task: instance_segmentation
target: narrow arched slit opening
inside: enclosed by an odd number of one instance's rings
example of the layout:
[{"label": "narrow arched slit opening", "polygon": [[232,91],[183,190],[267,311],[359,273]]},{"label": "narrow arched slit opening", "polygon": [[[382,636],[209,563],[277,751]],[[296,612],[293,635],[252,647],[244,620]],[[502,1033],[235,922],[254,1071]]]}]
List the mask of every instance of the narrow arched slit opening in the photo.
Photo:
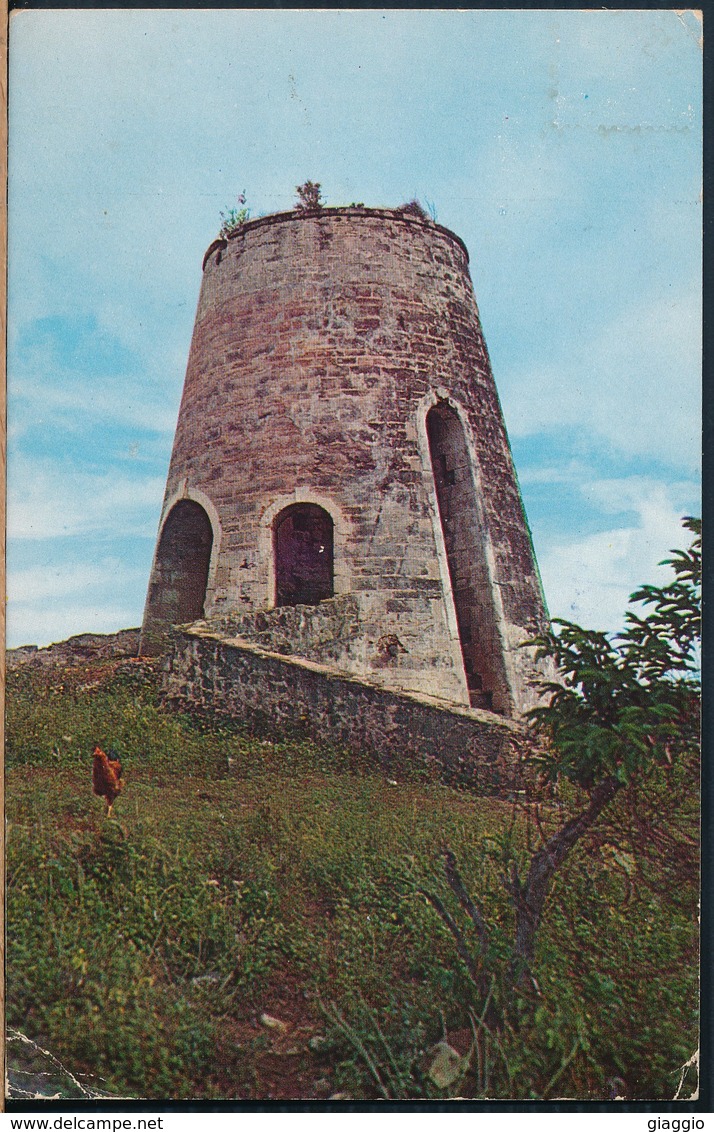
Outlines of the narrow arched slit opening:
[{"label": "narrow arched slit opening", "polygon": [[426,423],[431,462],[453,596],[461,650],[471,705],[508,714],[510,707],[501,640],[496,624],[496,618],[476,495],[476,488],[464,428],[456,410],[446,402],[440,402],[427,413]]},{"label": "narrow arched slit opening", "polygon": [[275,574],[275,606],[291,606],[301,604],[316,604],[334,595],[334,528],[332,518],[325,509],[315,504],[301,503],[288,506],[277,515],[273,524],[273,535]]}]

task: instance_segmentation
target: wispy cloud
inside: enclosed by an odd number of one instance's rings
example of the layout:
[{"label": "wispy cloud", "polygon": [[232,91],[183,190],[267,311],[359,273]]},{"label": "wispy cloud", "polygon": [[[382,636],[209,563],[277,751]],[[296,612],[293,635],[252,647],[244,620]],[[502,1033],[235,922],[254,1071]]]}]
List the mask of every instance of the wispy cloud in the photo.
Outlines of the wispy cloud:
[{"label": "wispy cloud", "polygon": [[10,380],[11,403],[9,410],[10,424],[17,439],[42,422],[51,420],[53,428],[70,432],[83,431],[104,422],[115,429],[119,426],[128,426],[138,434],[144,432],[173,435],[177,416],[176,391],[170,397],[163,388],[147,394],[146,385],[138,380],[123,380],[121,384],[100,378],[96,379],[88,391],[87,375],[70,375],[61,384],[49,385],[40,371]]},{"label": "wispy cloud", "polygon": [[53,602],[57,599],[90,594],[98,589],[105,589],[110,585],[124,584],[135,581],[140,571],[116,558],[107,558],[91,563],[79,564],[75,562],[55,563],[50,567],[33,567],[11,573],[8,580],[8,596],[10,601],[16,605],[38,602]]},{"label": "wispy cloud", "polygon": [[81,631],[110,632],[136,624],[140,621],[142,604],[134,595],[140,595],[145,591],[147,572],[135,558],[122,558],[114,554],[88,553],[85,562],[71,557],[65,558],[55,553],[50,564],[10,570],[8,577],[8,610],[7,637],[9,647],[30,643],[42,646]]},{"label": "wispy cloud", "polygon": [[7,647],[14,648],[26,644],[33,644],[41,647],[83,632],[110,633],[139,625],[136,607],[130,604],[122,606],[108,598],[105,602],[93,603],[85,601],[77,603],[59,603],[49,600],[29,608],[21,605],[9,607],[7,622]]},{"label": "wispy cloud", "polygon": [[687,545],[690,534],[682,528],[683,508],[676,492],[663,484],[640,477],[599,481],[584,485],[583,494],[600,503],[605,512],[620,512],[626,509],[634,513],[630,523],[620,523],[590,536],[555,539],[540,552],[540,568],[551,615],[575,621],[589,628],[616,631],[623,626],[629,595],[643,582],[662,583],[666,575],[665,568],[657,565],[671,549]]},{"label": "wispy cloud", "polygon": [[8,539],[42,540],[60,537],[74,537],[102,529],[111,531],[113,536],[128,533],[133,535],[156,533],[164,485],[163,477],[131,477],[115,469],[102,474],[85,473],[47,461],[31,461],[21,458],[11,462],[8,496]]},{"label": "wispy cloud", "polygon": [[593,336],[569,343],[568,353],[539,368],[504,375],[502,394],[510,431],[515,436],[527,436],[573,426],[588,432],[612,449],[630,457],[641,456],[695,472],[699,465],[701,425],[700,292],[692,292],[632,304]]},{"label": "wispy cloud", "polygon": [[51,419],[53,428],[70,431],[85,430],[103,422],[113,429],[122,424],[137,431],[173,433],[176,418],[180,369],[171,375],[174,381],[168,382],[165,372],[156,380],[139,353],[139,342],[132,348],[116,330],[122,321],[115,319],[111,331],[98,311],[90,315],[58,314],[15,324],[8,365],[9,415],[15,438]]}]

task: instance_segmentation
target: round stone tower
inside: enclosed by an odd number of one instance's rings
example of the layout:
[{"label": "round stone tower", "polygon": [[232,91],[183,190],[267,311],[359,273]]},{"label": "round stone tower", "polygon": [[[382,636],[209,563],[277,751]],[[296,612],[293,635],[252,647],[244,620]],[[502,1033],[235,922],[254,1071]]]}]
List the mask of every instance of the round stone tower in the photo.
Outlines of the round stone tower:
[{"label": "round stone tower", "polygon": [[519,645],[546,621],[539,578],[469,274],[467,249],[457,236],[438,224],[403,211],[349,207],[282,213],[250,221],[208,249],[144,617],[142,653],[161,653],[171,625],[200,621],[277,653],[305,658],[382,687],[516,716],[534,702],[532,658]]}]

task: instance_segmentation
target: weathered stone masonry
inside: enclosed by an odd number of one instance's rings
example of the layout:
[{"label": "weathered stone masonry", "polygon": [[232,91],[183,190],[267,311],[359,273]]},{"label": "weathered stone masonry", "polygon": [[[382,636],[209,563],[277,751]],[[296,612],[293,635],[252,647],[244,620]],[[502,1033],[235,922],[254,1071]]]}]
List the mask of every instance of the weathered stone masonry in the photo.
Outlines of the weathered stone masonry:
[{"label": "weathered stone masonry", "polygon": [[145,613],[142,652],[165,651],[170,625],[203,620],[219,641],[237,637],[278,654],[301,657],[374,688],[517,717],[534,702],[532,658],[519,644],[545,623],[544,601],[468,270],[468,255],[461,240],[442,226],[393,210],[347,208],[277,214],[250,222],[208,250]]},{"label": "weathered stone masonry", "polygon": [[178,707],[188,706],[250,721],[260,732],[265,728],[278,734],[287,729],[361,753],[370,753],[388,770],[395,760],[406,757],[417,765],[430,766],[441,780],[467,784],[481,793],[508,795],[522,786],[522,769],[517,754],[522,729],[516,724],[485,711],[447,706],[418,695],[394,694],[370,682],[335,673],[331,668],[301,659],[283,657],[246,642],[233,641],[196,628],[186,631],[174,630],[166,663],[164,698]]}]

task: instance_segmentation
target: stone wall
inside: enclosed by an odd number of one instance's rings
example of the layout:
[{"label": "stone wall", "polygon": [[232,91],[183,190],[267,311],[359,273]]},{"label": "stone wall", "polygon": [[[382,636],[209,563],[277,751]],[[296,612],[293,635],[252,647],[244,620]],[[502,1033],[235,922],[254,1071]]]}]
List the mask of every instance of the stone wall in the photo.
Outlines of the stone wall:
[{"label": "stone wall", "polygon": [[295,656],[348,670],[360,661],[364,646],[359,615],[359,604],[355,596],[348,594],[322,601],[317,605],[284,606],[269,610],[225,616],[211,620],[210,628],[225,636],[245,640],[259,646],[264,650],[287,656]]},{"label": "stone wall", "polygon": [[222,637],[204,628],[172,631],[171,647],[165,659],[162,694],[167,703],[178,708],[206,710],[246,721],[254,730],[279,734],[297,730],[315,740],[373,755],[387,771],[393,762],[406,759],[432,766],[442,780],[470,785],[480,793],[507,796],[523,784],[518,762],[518,744],[524,733],[519,725],[478,709],[458,708],[413,694],[397,694],[314,662],[279,656],[248,642]]}]

